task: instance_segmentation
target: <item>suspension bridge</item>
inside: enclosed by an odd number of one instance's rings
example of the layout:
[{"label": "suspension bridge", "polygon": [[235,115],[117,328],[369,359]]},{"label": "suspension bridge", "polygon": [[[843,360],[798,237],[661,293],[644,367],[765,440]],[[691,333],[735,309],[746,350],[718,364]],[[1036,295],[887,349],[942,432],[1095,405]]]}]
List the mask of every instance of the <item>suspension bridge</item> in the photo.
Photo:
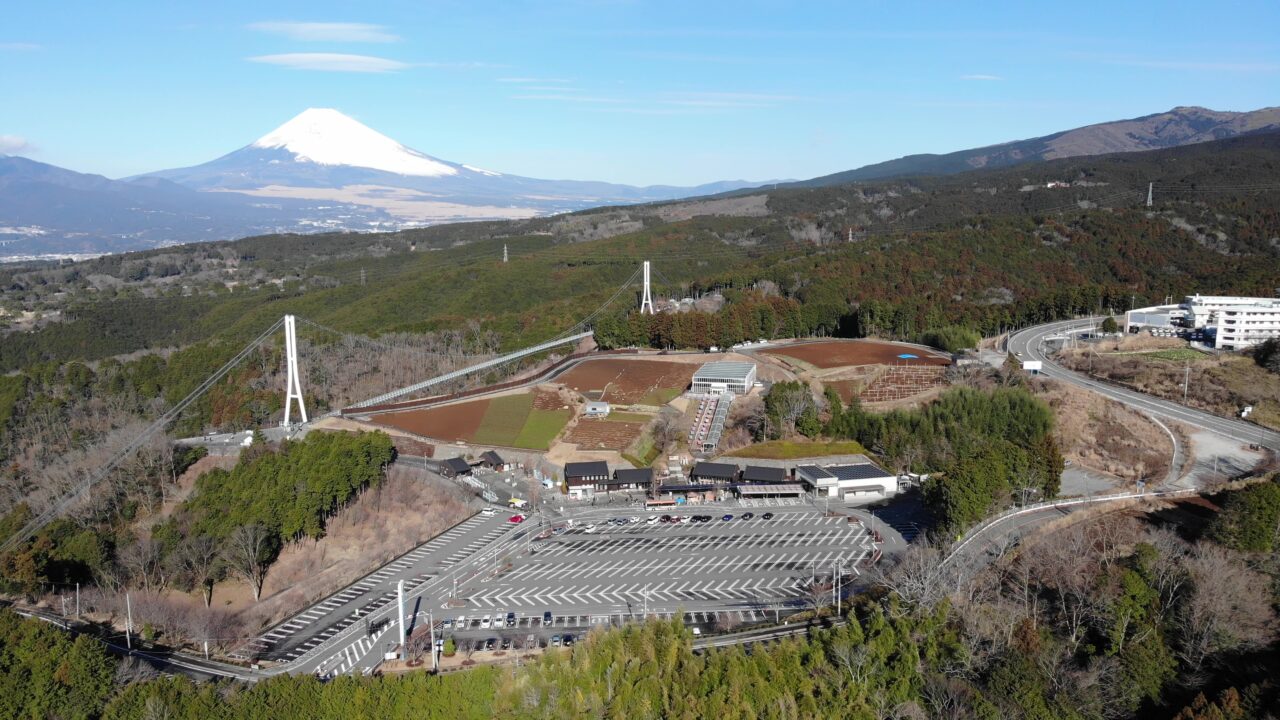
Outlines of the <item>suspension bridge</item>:
[{"label": "suspension bridge", "polygon": [[[156,436],[174,425],[180,415],[257,351],[273,341],[273,336],[283,329],[285,352],[285,406],[281,427],[268,435],[275,439],[291,436],[319,420],[344,414],[360,415],[362,411],[403,398],[420,394],[482,372],[499,369],[535,355],[593,338],[594,332],[589,325],[624,295],[639,279],[641,283],[642,312],[653,312],[650,283],[650,262],[644,261],[612,294],[606,301],[582,319],[555,337],[528,347],[485,359],[448,372],[376,395],[315,417],[309,416],[305,402],[300,369],[297,330],[299,324],[354,342],[385,350],[414,350],[393,347],[372,339],[334,329],[294,315],[285,315],[253,339],[191,392],[148,425],[142,432],[111,455],[107,461],[0,544],[0,553],[13,549],[85,499],[125,461]],[[186,444],[199,444],[207,438],[189,438],[178,441]],[[294,423],[294,407],[299,421]]]}]

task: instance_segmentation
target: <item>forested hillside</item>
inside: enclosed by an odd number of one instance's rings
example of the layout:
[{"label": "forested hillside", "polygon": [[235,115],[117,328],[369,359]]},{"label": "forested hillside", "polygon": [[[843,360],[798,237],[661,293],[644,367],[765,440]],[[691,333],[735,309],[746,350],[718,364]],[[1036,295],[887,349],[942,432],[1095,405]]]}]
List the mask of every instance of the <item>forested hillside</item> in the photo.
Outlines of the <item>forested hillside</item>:
[{"label": "forested hillside", "polygon": [[[62,311],[31,332],[10,333],[0,347],[0,369],[13,370],[42,360],[90,359],[217,338],[248,338],[288,311],[348,331],[374,334],[451,329],[470,319],[501,335],[504,347],[520,346],[563,330],[603,303],[645,258],[654,261],[657,294],[680,297],[720,289],[729,297],[729,314],[708,321],[662,317],[617,331],[602,323],[606,341],[699,345],[740,336],[823,333],[888,335],[913,338],[942,323],[961,323],[986,333],[1008,325],[1193,291],[1271,293],[1280,267],[1280,215],[1272,185],[1280,171],[1280,133],[1155,152],[1099,157],[934,179],[772,192],[743,217],[725,200],[607,210],[530,221],[455,225],[394,234],[272,237],[119,256],[44,270],[6,269],[0,276],[0,304],[12,311]],[[687,333],[661,324],[711,322],[705,332]],[[1142,207],[1147,182],[1157,183],[1154,208]],[[623,293],[617,306],[630,305],[631,293]],[[1071,184],[1047,189],[1048,180]],[[512,261],[501,263],[504,244]]]},{"label": "forested hillside", "polygon": [[6,717],[156,718],[627,718],[853,718],[968,718],[1241,720],[1275,716],[1280,698],[1275,676],[1275,548],[1253,545],[1252,534],[1277,518],[1273,483],[1210,498],[1225,508],[1217,520],[1166,526],[1167,508],[1084,519],[997,559],[993,568],[957,582],[934,571],[931,551],[918,550],[852,602],[841,619],[830,615],[808,637],[693,652],[693,634],[678,623],[655,621],[608,632],[594,630],[581,644],[512,666],[471,669],[435,677],[420,671],[399,677],[341,677],[324,684],[312,677],[280,677],[250,685],[193,683],[183,678],[141,680],[122,670],[114,687],[109,680],[118,664],[87,639],[73,641],[43,623],[0,612],[0,685],[10,689],[2,703]]}]

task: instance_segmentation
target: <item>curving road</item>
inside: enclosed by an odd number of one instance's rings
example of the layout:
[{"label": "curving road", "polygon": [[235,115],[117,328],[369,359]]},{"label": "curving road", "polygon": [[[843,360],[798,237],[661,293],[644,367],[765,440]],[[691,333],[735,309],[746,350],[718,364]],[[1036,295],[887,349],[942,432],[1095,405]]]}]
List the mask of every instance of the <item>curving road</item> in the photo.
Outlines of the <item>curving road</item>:
[{"label": "curving road", "polygon": [[1226,418],[1138,392],[1095,380],[1066,369],[1049,359],[1043,348],[1048,336],[1095,327],[1095,319],[1087,318],[1039,325],[1010,335],[1008,345],[1010,352],[1021,353],[1024,359],[1039,360],[1043,363],[1042,375],[1069,383],[1100,394],[1144,412],[1215,433],[1242,443],[1257,444],[1280,452],[1280,433],[1237,419]]}]

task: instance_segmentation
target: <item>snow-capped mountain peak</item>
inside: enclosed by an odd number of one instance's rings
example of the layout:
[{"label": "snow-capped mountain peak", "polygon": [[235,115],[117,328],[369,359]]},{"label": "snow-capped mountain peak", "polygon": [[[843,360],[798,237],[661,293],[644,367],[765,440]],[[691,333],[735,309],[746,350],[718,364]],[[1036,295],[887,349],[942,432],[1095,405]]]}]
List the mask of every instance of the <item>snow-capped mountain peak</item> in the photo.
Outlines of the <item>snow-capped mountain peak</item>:
[{"label": "snow-capped mountain peak", "polygon": [[269,149],[283,149],[293,154],[296,161],[331,166],[352,166],[411,176],[436,177],[458,175],[459,169],[407,147],[334,109],[322,108],[309,108],[253,143],[251,147]]}]

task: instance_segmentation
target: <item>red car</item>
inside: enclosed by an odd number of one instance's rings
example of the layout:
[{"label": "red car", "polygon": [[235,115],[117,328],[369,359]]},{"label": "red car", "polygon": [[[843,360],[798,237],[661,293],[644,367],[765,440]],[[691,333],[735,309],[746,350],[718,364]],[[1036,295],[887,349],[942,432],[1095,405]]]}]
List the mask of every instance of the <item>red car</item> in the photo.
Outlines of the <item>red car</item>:
[{"label": "red car", "polygon": [[523,514],[517,514],[510,517],[509,520],[510,523],[519,523],[523,522],[526,518]]}]

